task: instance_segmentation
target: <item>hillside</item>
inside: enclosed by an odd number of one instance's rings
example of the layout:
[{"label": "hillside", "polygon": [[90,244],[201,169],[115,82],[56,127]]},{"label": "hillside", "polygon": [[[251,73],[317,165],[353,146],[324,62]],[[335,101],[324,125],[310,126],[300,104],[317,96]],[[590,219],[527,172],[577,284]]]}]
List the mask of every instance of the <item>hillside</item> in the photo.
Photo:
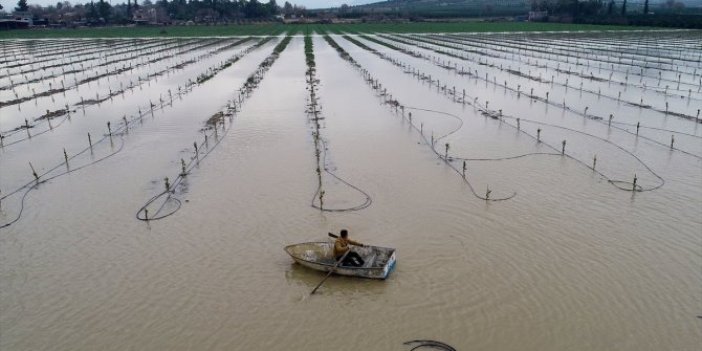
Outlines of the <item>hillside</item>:
[{"label": "hillside", "polygon": [[[363,5],[351,6],[348,12],[375,13],[395,13],[415,15],[429,15],[437,17],[489,16],[519,15],[528,12],[531,7],[531,0],[388,0]],[[650,11],[665,12],[672,10],[667,0],[649,0]],[[702,8],[702,0],[675,0],[674,2],[687,10],[694,10]],[[630,13],[642,13],[645,0],[627,0],[627,8]],[[623,0],[615,0],[615,5],[620,7]],[[603,0],[607,4],[608,0]]]},{"label": "hillside", "polygon": [[483,0],[392,0],[351,7],[351,11],[356,11],[376,13],[399,13],[448,17],[473,16],[510,15],[524,14],[529,9],[528,0],[493,0],[489,1]]}]

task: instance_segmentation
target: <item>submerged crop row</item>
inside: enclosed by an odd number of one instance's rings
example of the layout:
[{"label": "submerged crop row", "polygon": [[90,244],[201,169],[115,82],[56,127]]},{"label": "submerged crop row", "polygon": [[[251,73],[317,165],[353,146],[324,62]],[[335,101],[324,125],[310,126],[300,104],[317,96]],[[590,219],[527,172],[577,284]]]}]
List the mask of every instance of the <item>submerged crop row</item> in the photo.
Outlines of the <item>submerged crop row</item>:
[{"label": "submerged crop row", "polygon": [[[318,183],[316,191],[311,202],[311,206],[322,211],[331,212],[342,212],[357,211],[366,208],[372,204],[372,198],[367,192],[339,176],[336,172],[332,170],[328,163],[328,159],[329,147],[326,139],[322,134],[322,127],[320,122],[322,118],[318,92],[320,85],[320,81],[317,77],[316,65],[312,38],[309,33],[305,35],[305,52],[307,69],[306,73],[307,77],[306,79],[309,92],[309,103],[306,111],[313,126],[312,136],[314,141],[314,145],[316,161],[317,166],[315,170]],[[363,199],[359,204],[341,207],[335,206],[325,205],[326,185],[325,177],[330,177],[334,180],[352,189],[361,195]]]},{"label": "submerged crop row", "polygon": [[[78,151],[70,152],[71,148],[63,148],[63,161],[50,167],[36,163],[37,168],[30,161],[32,180],[23,180],[21,176],[17,177],[18,181],[13,184],[4,184],[0,189],[0,204],[12,202],[17,203],[13,216],[8,212],[4,213],[8,219],[0,222],[0,228],[8,227],[21,218],[28,194],[55,179],[87,168],[102,162],[121,152],[125,146],[125,139],[131,131],[144,125],[146,116],[154,116],[154,112],[167,110],[195,89],[205,87],[205,82],[231,66],[243,57],[260,48],[274,38],[268,37],[262,39],[226,60],[205,69],[201,73],[182,82],[175,89],[160,93],[156,103],[149,99],[146,106],[134,106],[135,113],[126,113],[117,121],[106,121],[107,132],[93,136],[87,131],[87,147],[78,146]],[[12,159],[22,155],[13,151],[11,146],[23,141],[36,140],[36,136],[45,135],[71,120],[71,116],[76,114],[77,110],[66,107],[66,109],[47,113],[42,119],[49,127],[41,132],[32,133],[27,122],[25,128],[20,128],[9,132],[0,138],[0,157]],[[113,94],[95,102],[95,108],[100,109],[100,101],[111,100]],[[126,90],[132,91],[140,85],[131,85],[118,93],[123,95]],[[83,101],[80,105],[82,114],[86,114],[86,107],[90,105]],[[150,78],[162,75],[172,67],[155,73]],[[26,131],[27,138],[17,138],[21,130]],[[251,39],[244,39],[236,42],[237,46]],[[54,118],[64,118],[54,124],[50,123]],[[185,62],[182,67],[199,61],[198,60]],[[32,124],[32,129],[38,126]]]},{"label": "submerged crop row", "polygon": [[[394,58],[347,35],[344,39],[401,69],[404,73],[412,75],[436,88],[436,92],[447,95],[454,103],[472,105],[482,115],[498,121],[532,137],[539,143],[547,146],[553,152],[537,152],[499,158],[474,158],[455,156],[449,153],[450,145],[447,141],[443,153],[435,148],[436,143],[457,131],[453,129],[447,134],[436,137],[432,136],[428,144],[432,146],[432,150],[457,171],[465,175],[467,166],[466,162],[476,161],[507,160],[533,155],[558,155],[570,158],[600,175],[615,187],[624,190],[640,192],[658,189],[664,184],[664,179],[630,149],[623,145],[613,141],[609,137],[613,130],[630,135],[636,139],[643,139],[671,150],[677,151],[699,159],[699,155],[676,148],[674,134],[669,145],[639,134],[640,123],[634,134],[621,126],[612,126],[611,118],[607,123],[588,114],[586,109],[584,113],[573,114],[600,122],[605,126],[593,132],[545,121],[526,118],[517,114],[512,116],[488,101],[479,104],[477,97],[473,98],[462,88],[462,93],[455,86],[451,87],[416,68]],[[610,152],[623,154],[633,162],[630,167],[643,169],[638,174],[630,173],[630,180],[613,178],[613,174],[622,174],[620,170],[606,169],[597,165],[597,154],[593,152],[591,162],[583,158],[582,145],[574,146],[578,149],[574,155],[566,152],[567,139],[562,139],[558,144],[545,141],[542,131],[546,126],[564,136],[571,135],[589,138],[591,143],[601,143],[595,149],[606,149]],[[688,136],[699,141],[700,137],[685,131],[673,131],[650,127],[657,131],[669,132],[683,136]],[[441,68],[454,73],[458,71],[452,64],[437,63],[437,60],[427,59]],[[533,90],[528,100],[549,104],[548,96],[541,98],[533,95]],[[422,55],[417,55],[410,51],[398,50],[410,57],[428,59]],[[521,126],[522,123],[537,126],[536,131],[528,132]],[[484,81],[508,90],[508,83],[499,84],[486,78]],[[431,111],[455,118],[461,125],[463,118],[439,111]],[[407,107],[394,99],[390,99],[391,104],[400,108]],[[519,99],[521,92],[517,89],[511,89],[513,96]],[[423,136],[423,125],[415,126]],[[378,44],[378,41],[367,37],[361,37]],[[348,53],[341,51],[342,55],[348,58]],[[490,189],[483,198],[489,198]],[[454,162],[463,163],[453,167]],[[600,155],[600,163],[604,156]],[[382,94],[388,93],[383,89]],[[571,111],[565,107],[565,111]]]},{"label": "submerged crop row", "polygon": [[[316,188],[310,206],[328,212],[363,210],[371,205],[372,194],[342,177],[338,165],[331,165],[330,134],[326,132],[322,108],[321,93],[344,94],[327,89],[317,67],[332,64],[360,75],[369,92],[377,97],[387,115],[397,117],[441,165],[448,168],[471,197],[492,202],[515,198],[521,185],[493,179],[485,164],[505,164],[520,159],[559,159],[589,173],[613,189],[636,193],[661,189],[667,182],[655,157],[681,157],[698,163],[702,158],[702,135],[699,129],[702,100],[702,50],[688,32],[659,33],[655,42],[628,33],[615,38],[586,34],[553,35],[383,34],[323,34],[322,48],[315,47],[315,36],[308,32],[302,37],[287,35],[273,48],[274,37],[217,38],[198,41],[184,39],[48,41],[43,49],[34,43],[6,42],[0,48],[0,70],[7,74],[0,79],[0,202],[0,229],[20,219],[30,195],[54,179],[105,161],[141,139],[156,138],[176,132],[200,138],[171,152],[185,154],[168,163],[178,165],[177,174],[165,178],[137,214],[139,220],[165,219],[179,209],[186,190],[185,179],[193,173],[204,158],[209,157],[232,127],[238,113],[292,40],[302,40],[305,60],[306,108],[316,162]],[[186,117],[179,113],[179,106],[196,107],[204,96],[224,91],[230,95],[207,102],[208,112],[197,109]],[[469,136],[475,127],[502,137],[477,145]],[[247,67],[241,83],[233,93],[228,79],[243,66]],[[337,53],[332,61],[316,53],[329,47]],[[144,125],[158,132],[148,138],[138,133]],[[184,123],[170,126],[168,115],[179,115]],[[343,195],[334,193],[339,185],[351,191]],[[500,150],[488,156],[481,154],[482,148]],[[351,193],[359,195],[359,202],[344,197]],[[431,161],[416,167],[430,167]]]},{"label": "submerged crop row", "polygon": [[136,212],[136,219],[147,221],[160,220],[172,215],[180,209],[181,202],[177,197],[185,191],[181,186],[186,177],[199,165],[201,161],[213,152],[232,127],[236,113],[256,89],[272,66],[278,59],[281,53],[286,49],[292,38],[291,36],[287,36],[273,48],[273,52],[260,63],[254,72],[250,74],[241,87],[236,90],[236,95],[226,103],[224,107],[204,121],[203,133],[204,140],[200,142],[194,141],[192,155],[187,162],[181,158],[180,163],[180,171],[176,177],[169,179],[168,177],[164,178],[164,190],[151,198]]}]

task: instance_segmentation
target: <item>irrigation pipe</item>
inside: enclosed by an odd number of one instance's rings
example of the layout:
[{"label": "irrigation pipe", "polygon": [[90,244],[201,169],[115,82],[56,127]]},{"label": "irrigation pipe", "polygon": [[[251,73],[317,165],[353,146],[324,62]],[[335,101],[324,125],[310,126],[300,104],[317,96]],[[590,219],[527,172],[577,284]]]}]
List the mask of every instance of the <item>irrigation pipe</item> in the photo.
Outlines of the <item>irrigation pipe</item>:
[{"label": "irrigation pipe", "polygon": [[[587,133],[564,127],[545,123],[541,124],[545,125],[571,131],[592,137],[610,144],[618,148],[633,157],[640,163],[652,174],[660,181],[660,184],[648,189],[645,189],[639,186],[635,190],[633,186],[630,188],[624,188],[617,184],[623,183],[627,184],[629,182],[612,179],[600,172],[592,169],[599,174],[611,184],[618,189],[628,191],[650,191],[655,190],[663,186],[665,183],[664,179],[656,173],[644,162],[637,156],[620,146],[608,140]],[[381,53],[373,49],[370,49],[371,52],[384,59],[389,60],[395,65],[404,68],[405,66],[390,59]],[[435,153],[452,167],[457,173],[461,174],[461,171],[455,167],[437,151],[435,149],[432,144],[432,151]],[[476,107],[485,114],[495,116],[495,112],[487,109],[487,107],[483,107],[476,103]],[[563,155],[573,159],[574,160],[590,169],[593,168],[590,167],[582,161],[570,155],[563,153]],[[550,148],[559,151],[556,148],[546,143],[543,143]],[[439,113],[446,114],[445,112],[437,111],[431,111]],[[526,120],[533,123],[541,123],[541,122]],[[520,129],[508,123],[507,124],[521,131]],[[348,40],[355,44],[358,41],[352,40]],[[542,154],[544,153],[536,153],[533,155]],[[453,117],[460,119],[457,115]],[[526,134],[532,136],[526,132],[522,131]],[[509,117],[513,119],[517,117]],[[461,158],[453,158],[457,160]],[[474,191],[473,194],[477,196]],[[473,189],[471,185],[471,191]],[[468,104],[471,105],[470,101]],[[417,128],[413,125],[416,130]],[[444,138],[445,136],[440,137]]]},{"label": "irrigation pipe", "polygon": [[[603,97],[614,101],[626,103],[630,105],[648,109],[666,115],[671,115],[689,120],[696,120],[695,117],[671,111],[663,110],[632,102],[620,100],[621,98],[611,96],[587,89],[571,86],[566,83],[562,83],[544,80],[509,68],[505,69],[500,65],[500,71],[505,71],[509,74],[528,79],[537,83],[563,86],[567,89],[569,88],[594,95],[598,97]],[[467,57],[451,53],[441,49],[432,48],[420,43],[417,44],[405,42],[409,38],[402,37],[398,38],[385,36],[380,36],[380,38],[405,45],[431,51],[441,55],[445,55],[462,61],[475,62]],[[440,64],[420,53],[415,52],[410,49],[398,47],[393,44],[385,42],[366,36],[360,36],[364,39],[414,57],[423,59],[448,70],[453,70],[457,71],[456,67]],[[506,88],[514,92],[515,90],[504,85],[484,79],[480,75],[474,74],[480,80],[484,80],[495,85]],[[459,74],[473,76],[473,71],[463,71]],[[495,64],[486,64],[485,65],[491,68],[498,68]],[[594,79],[591,77],[581,76],[582,79]],[[664,93],[665,96],[674,97],[678,96]],[[457,48],[450,48],[454,50],[462,50]],[[441,46],[441,45],[429,43],[432,45]],[[581,75],[576,72],[574,74],[578,76]],[[566,73],[565,71],[559,70],[559,72]],[[569,70],[567,75],[572,75]],[[602,77],[597,79],[605,80]],[[480,61],[479,65],[484,65]],[[642,88],[646,91],[646,86]],[[652,90],[658,93],[660,91]],[[626,85],[635,86],[631,84]]]},{"label": "irrigation pipe", "polygon": [[[543,103],[567,110],[582,117],[595,120],[603,124],[603,118],[597,116],[585,114],[579,111],[575,111],[564,105],[554,103],[546,99],[525,93],[524,95],[528,96],[532,99]],[[412,66],[401,63],[397,60],[391,58],[384,54],[353,39],[347,37],[345,38],[360,47],[393,64],[393,65],[407,69]],[[392,49],[411,56],[420,55],[419,58],[429,61],[440,67],[450,70],[456,70],[454,67],[446,66],[435,63],[425,56],[415,53],[409,52],[405,52],[401,49],[396,47]],[[516,90],[500,83],[494,82],[479,76],[475,75],[476,79],[481,80],[499,87],[503,88],[521,96],[521,91]],[[648,137],[642,136],[636,136],[668,149],[669,146]],[[678,148],[672,147],[671,149],[702,160],[702,156],[697,155],[687,151],[682,150]],[[635,135],[626,129],[613,126],[615,128],[630,134]],[[467,71],[464,73],[460,75],[465,75],[474,76],[473,72]],[[421,78],[427,81],[427,76],[422,73]],[[407,72],[408,73],[419,76],[412,71]],[[431,84],[434,84],[434,80],[429,79]],[[436,88],[441,88],[438,83]]]},{"label": "irrigation pipe", "polygon": [[[498,198],[489,198],[489,189],[485,196],[482,196],[477,193],[467,176],[462,176],[462,172],[452,165],[450,161],[440,155],[435,149],[433,144],[431,144],[416,126],[412,125],[415,130],[419,131],[426,144],[431,146],[432,152],[439,156],[441,160],[458,174],[461,175],[464,182],[475,197],[482,200],[493,202],[508,200],[516,196],[516,192],[514,192],[509,196]],[[368,72],[359,64],[353,59],[351,55],[342,48],[329,36],[324,36],[325,40],[338,52],[341,58],[349,63],[359,71],[363,75],[365,80],[374,90],[379,91],[382,84],[375,83]],[[385,103],[393,104],[396,107],[401,105],[395,100],[386,100]],[[343,37],[350,41],[355,40],[346,36]],[[448,134],[454,133],[461,127],[452,131]],[[459,117],[453,116],[461,120],[461,124],[462,126],[462,121]],[[385,93],[380,95],[385,97]]]},{"label": "irrigation pipe", "polygon": [[[120,140],[120,145],[118,149],[112,153],[104,157],[77,168],[70,168],[66,171],[51,177],[43,179],[42,178],[59,168],[67,165],[67,162],[63,162],[43,173],[37,176],[36,180],[31,181],[0,198],[0,202],[20,192],[25,189],[27,189],[21,199],[20,210],[16,218],[7,223],[0,225],[0,229],[6,228],[15,223],[20,219],[24,209],[24,202],[28,193],[32,190],[37,189],[39,185],[67,174],[86,168],[113,156],[121,151],[124,146],[124,141],[123,137],[128,131],[130,127],[138,122],[142,122],[144,117],[173,104],[173,96],[171,96],[169,104],[164,104],[163,102],[159,105],[150,104],[150,108],[142,111],[140,107],[138,116],[132,118],[120,127],[110,134],[105,135],[90,146],[67,158],[70,161],[90,150],[92,152],[93,147],[102,144],[105,140],[112,139],[113,136],[119,136]],[[225,68],[234,63],[249,52],[261,46],[270,40],[270,36],[268,39],[264,39],[255,45],[246,49],[245,51],[235,56],[228,61],[224,68],[217,70],[213,70],[210,74],[215,75]],[[192,82],[186,86],[183,90],[179,90],[175,95],[176,99],[190,92],[193,88],[200,84]],[[215,143],[219,144],[219,140]]]},{"label": "irrigation pipe", "polygon": [[[322,137],[319,122],[319,109],[318,98],[316,95],[317,84],[319,81],[316,77],[316,68],[313,45],[312,41],[308,33],[305,37],[305,47],[306,63],[308,68],[307,73],[309,76],[308,84],[310,93],[310,108],[307,113],[313,116],[315,130],[314,135],[316,152],[321,153],[321,158],[318,158],[318,173],[321,168],[327,174],[363,195],[365,199],[360,205],[341,208],[331,208],[323,206],[323,186],[321,174],[319,174],[318,185],[311,201],[311,207],[318,209],[325,212],[345,212],[358,211],[369,207],[372,203],[372,198],[368,193],[358,187],[343,179],[329,169],[327,160],[328,152],[328,148],[326,140]],[[322,143],[322,150],[318,150],[318,143]],[[319,199],[319,205],[315,202]]]},{"label": "irrigation pipe", "polygon": [[[208,134],[205,135],[205,140],[200,144],[195,143],[195,156],[184,166],[172,185],[167,183],[166,190],[153,196],[142,207],[137,210],[135,216],[138,220],[145,221],[151,221],[164,219],[176,213],[181,207],[181,201],[173,196],[177,188],[200,162],[206,158],[221,142],[233,126],[233,118],[236,111],[236,99],[227,103],[227,107],[211,117],[212,125],[206,130],[212,130],[215,137],[215,143],[210,148],[208,142]],[[238,92],[239,105],[240,107],[259,85],[272,65],[276,62],[281,52],[285,50],[291,39],[291,36],[286,36],[273,50],[271,54],[261,62],[254,72],[248,78]],[[148,213],[148,207],[165,196],[167,197],[151,217]],[[165,213],[162,212],[169,201],[175,201],[176,205],[174,209]],[[217,133],[217,129],[220,121],[223,125],[223,129],[221,137]],[[225,120],[225,116],[230,119],[229,127],[226,127]],[[206,151],[201,152],[203,145]]]}]

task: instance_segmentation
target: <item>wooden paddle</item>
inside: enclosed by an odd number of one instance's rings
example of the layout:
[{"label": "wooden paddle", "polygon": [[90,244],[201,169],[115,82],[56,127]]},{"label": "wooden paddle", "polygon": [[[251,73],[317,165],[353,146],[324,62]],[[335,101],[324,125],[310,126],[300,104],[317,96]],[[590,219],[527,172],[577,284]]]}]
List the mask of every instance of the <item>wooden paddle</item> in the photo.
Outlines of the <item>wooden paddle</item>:
[{"label": "wooden paddle", "polygon": [[[320,283],[314,288],[310,294],[311,295],[313,295],[322,284],[326,281],[339,265],[346,257],[351,250],[349,249],[344,254],[336,263],[334,266]],[[328,233],[332,236],[334,234]]]},{"label": "wooden paddle", "polygon": [[[330,276],[339,265],[351,251],[350,247],[346,252],[334,266],[320,283],[314,288],[310,294],[310,295],[314,294],[317,290]],[[328,233],[329,236],[336,239],[340,237],[332,233]]]}]

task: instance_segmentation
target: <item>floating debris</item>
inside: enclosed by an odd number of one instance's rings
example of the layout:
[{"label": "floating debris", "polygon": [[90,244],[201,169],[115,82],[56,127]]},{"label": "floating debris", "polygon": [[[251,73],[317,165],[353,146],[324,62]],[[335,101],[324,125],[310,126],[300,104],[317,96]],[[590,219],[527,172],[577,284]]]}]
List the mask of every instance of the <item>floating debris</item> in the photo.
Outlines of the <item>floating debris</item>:
[{"label": "floating debris", "polygon": [[412,347],[409,351],[418,350],[424,348],[429,348],[447,351],[456,351],[455,348],[445,343],[433,340],[410,340],[412,341],[407,341],[402,344]]}]

